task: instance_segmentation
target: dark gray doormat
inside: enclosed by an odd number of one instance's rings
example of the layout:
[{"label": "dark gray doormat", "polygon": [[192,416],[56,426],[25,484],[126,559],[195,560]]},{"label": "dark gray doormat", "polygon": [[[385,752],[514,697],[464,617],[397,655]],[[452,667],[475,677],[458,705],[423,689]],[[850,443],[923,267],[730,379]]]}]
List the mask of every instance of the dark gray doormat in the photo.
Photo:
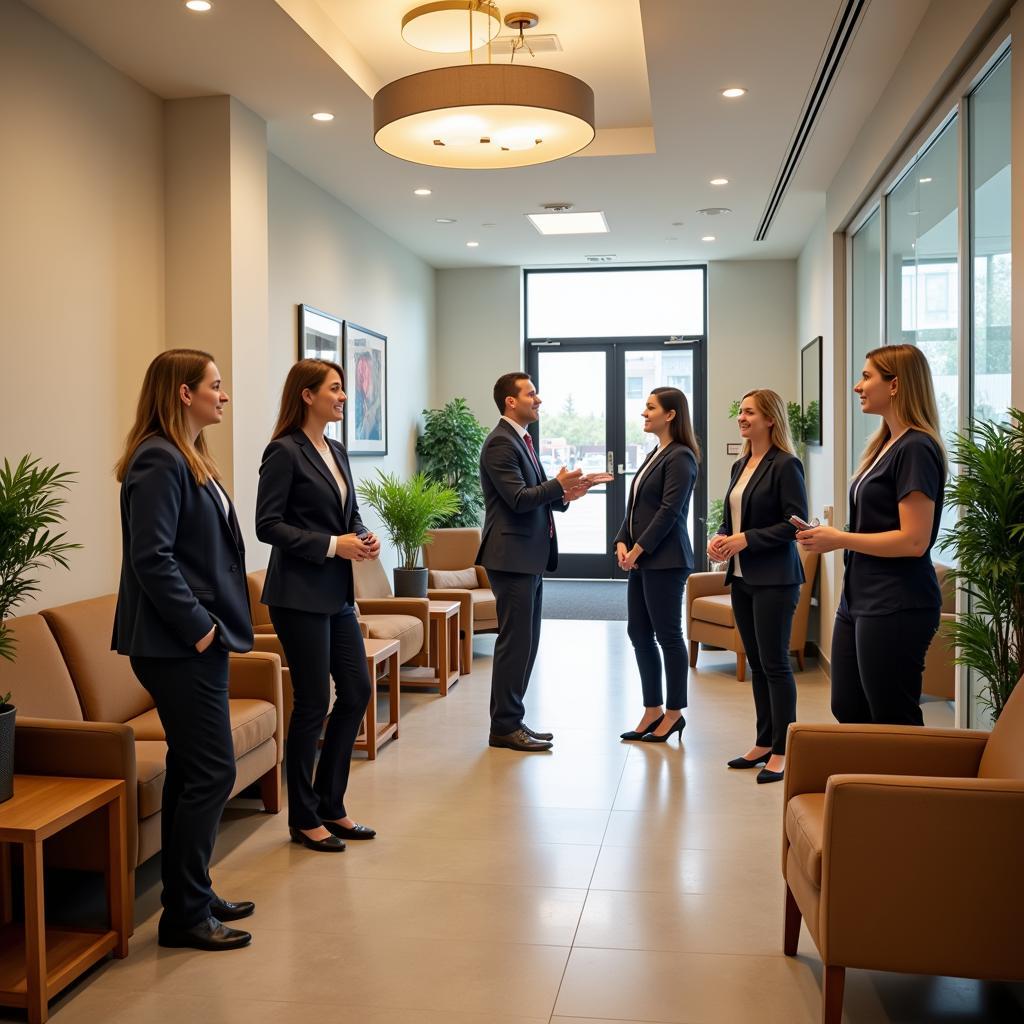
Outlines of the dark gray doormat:
[{"label": "dark gray doormat", "polygon": [[588,581],[545,579],[543,591],[543,619],[627,620],[625,581],[595,580]]}]

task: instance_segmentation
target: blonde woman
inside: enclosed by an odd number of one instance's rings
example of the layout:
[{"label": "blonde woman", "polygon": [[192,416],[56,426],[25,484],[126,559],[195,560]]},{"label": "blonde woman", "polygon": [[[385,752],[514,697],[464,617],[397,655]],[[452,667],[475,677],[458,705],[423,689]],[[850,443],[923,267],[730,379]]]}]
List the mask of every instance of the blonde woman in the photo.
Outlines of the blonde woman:
[{"label": "blonde woman", "polygon": [[744,444],[742,457],[734,464],[724,504],[724,519],[720,531],[708,543],[708,553],[714,561],[728,561],[726,583],[730,586],[732,610],[751,669],[757,733],[755,743],[745,754],[728,762],[729,768],[746,769],[763,765],[756,779],[761,784],[783,779],[787,730],[796,715],[796,687],[788,652],[792,623],[804,574],[794,540],[796,529],[789,517],[808,518],[803,466],[793,451],[785,404],[776,391],[756,389],[744,394],[736,421]]},{"label": "blonde woman", "polygon": [[253,638],[246,585],[243,543],[238,522],[204,438],[204,430],[220,423],[228,399],[212,356],[196,349],[174,349],[159,354],[147,369],[138,402],[136,418],[115,471],[121,486],[120,502],[123,556],[111,647],[130,657],[133,672],[154,700],[166,737],[168,751],[162,801],[162,913],[157,934],[159,945],[221,951],[248,945],[252,935],[222,923],[252,915],[254,903],[222,901],[212,890],[208,869],[220,819],[235,782],[235,761],[228,706],[228,655],[251,650]]},{"label": "blonde woman", "polygon": [[939,529],[947,467],[930,370],[924,355],[916,347],[900,344],[869,351],[860,378],[853,390],[859,395],[862,413],[882,416],[882,425],[869,441],[849,490],[850,530],[821,526],[797,534],[798,543],[820,553],[843,549],[846,566],[841,603],[836,615],[832,644],[832,711],[839,722],[922,725],[920,700],[925,654],[940,621],[941,593],[929,553]]}]

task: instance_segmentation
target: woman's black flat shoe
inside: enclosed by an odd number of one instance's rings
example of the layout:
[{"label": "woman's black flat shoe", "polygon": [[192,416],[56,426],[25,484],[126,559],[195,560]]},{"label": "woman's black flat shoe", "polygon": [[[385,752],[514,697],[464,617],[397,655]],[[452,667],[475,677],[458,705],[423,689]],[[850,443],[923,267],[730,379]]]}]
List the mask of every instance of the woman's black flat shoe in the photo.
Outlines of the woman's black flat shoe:
[{"label": "woman's black flat shoe", "polygon": [[662,735],[657,735],[651,732],[642,737],[642,742],[659,743],[664,743],[675,733],[679,733],[681,738],[682,731],[686,724],[685,718],[681,715],[672,725],[666,733]]},{"label": "woman's black flat shoe", "polygon": [[375,830],[364,825],[357,823],[351,828],[343,826],[331,821],[324,821],[324,827],[336,837],[347,840],[366,840],[373,839],[376,835]]},{"label": "woman's black flat shoe", "polygon": [[631,730],[620,734],[620,739],[628,741],[633,741],[640,740],[646,735],[650,733],[659,726],[665,716],[662,715],[652,722],[642,731]]},{"label": "woman's black flat shoe", "polygon": [[737,757],[727,762],[727,766],[732,769],[751,769],[756,767],[765,765],[772,755],[770,751],[753,759],[749,759],[742,757]]},{"label": "woman's black flat shoe", "polygon": [[289,832],[292,842],[303,845],[309,849],[321,852],[343,852],[346,848],[346,844],[339,838],[333,835],[319,840],[310,838],[297,828],[289,827]]},{"label": "woman's black flat shoe", "polygon": [[778,782],[783,780],[784,776],[784,771],[776,772],[771,771],[763,767],[756,777],[756,781],[760,784]]}]

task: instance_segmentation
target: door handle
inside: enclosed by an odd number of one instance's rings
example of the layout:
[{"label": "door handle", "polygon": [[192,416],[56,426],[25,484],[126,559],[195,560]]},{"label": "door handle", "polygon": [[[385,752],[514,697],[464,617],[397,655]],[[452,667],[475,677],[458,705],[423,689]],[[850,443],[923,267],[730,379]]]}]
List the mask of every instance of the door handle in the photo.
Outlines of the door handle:
[{"label": "door handle", "polygon": [[610,475],[613,471],[614,459],[614,451],[608,450],[606,458],[606,470]]},{"label": "door handle", "polygon": [[619,475],[626,475],[626,469],[625,465],[620,463],[617,467],[617,471]]}]

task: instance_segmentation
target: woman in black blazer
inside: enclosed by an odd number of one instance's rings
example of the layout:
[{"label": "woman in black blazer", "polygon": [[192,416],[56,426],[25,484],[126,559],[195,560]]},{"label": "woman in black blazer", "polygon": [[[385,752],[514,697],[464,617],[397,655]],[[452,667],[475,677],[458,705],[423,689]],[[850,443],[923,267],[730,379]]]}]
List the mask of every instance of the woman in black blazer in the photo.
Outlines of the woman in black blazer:
[{"label": "woman in black blazer", "polygon": [[[658,443],[634,475],[624,520],[614,540],[619,567],[629,573],[627,586],[628,630],[640,672],[645,710],[636,729],[621,734],[621,739],[663,743],[674,733],[681,733],[686,724],[681,710],[686,707],[688,667],[682,631],[682,605],[685,583],[694,566],[691,542],[687,530],[688,508],[696,479],[700,449],[694,435],[686,396],[677,388],[661,387],[652,390],[643,409],[644,431],[657,437]],[[666,689],[664,710],[662,706],[662,653]]]},{"label": "woman in black blazer", "polygon": [[924,354],[912,345],[891,345],[868,352],[860,380],[855,386],[864,413],[880,415],[884,422],[869,441],[849,491],[850,530],[822,526],[798,534],[797,540],[811,551],[826,552],[843,548],[845,565],[843,590],[832,637],[832,711],[839,722],[908,725],[923,725],[920,701],[925,657],[940,620],[942,597],[930,553],[939,529],[947,469],[930,369]]},{"label": "woman in black blazer", "polygon": [[[346,398],[341,366],[321,359],[302,359],[291,368],[283,388],[279,418],[261,465],[256,508],[257,538],[273,546],[261,600],[266,605],[289,664],[294,700],[285,754],[291,840],[318,851],[339,852],[345,849],[344,839],[372,839],[375,831],[350,819],[344,804],[353,745],[371,693],[364,646],[355,612],[351,561],[378,557],[381,545],[360,519],[347,452],[341,443],[323,436],[328,424],[342,421]],[[314,766],[324,718],[328,718],[315,779]],[[335,701],[328,717],[331,677],[335,686]]]},{"label": "woman in black blazer", "polygon": [[220,422],[228,399],[212,357],[206,352],[176,348],[157,355],[146,372],[134,423],[115,471],[121,487],[122,564],[111,647],[130,658],[134,673],[153,698],[166,735],[167,753],[161,812],[163,907],[158,933],[159,945],[214,950],[247,946],[252,935],[222,923],[251,915],[255,905],[220,900],[212,890],[208,868],[221,816],[235,782],[235,763],[228,702],[228,653],[250,651],[253,637],[245,575],[244,548],[235,513],[206,445],[203,429]]},{"label": "woman in black blazer", "polygon": [[756,743],[747,753],[728,762],[730,768],[749,768],[764,765],[757,777],[759,784],[783,779],[787,730],[796,717],[796,687],[788,652],[792,623],[804,574],[794,540],[796,529],[789,521],[791,515],[807,520],[807,504],[803,466],[793,451],[785,405],[777,392],[758,388],[745,394],[740,404],[738,426],[745,445],[742,457],[734,464],[725,501],[723,525],[707,546],[709,555],[715,561],[728,561],[726,583],[730,585],[733,613],[751,669],[757,731]]}]

